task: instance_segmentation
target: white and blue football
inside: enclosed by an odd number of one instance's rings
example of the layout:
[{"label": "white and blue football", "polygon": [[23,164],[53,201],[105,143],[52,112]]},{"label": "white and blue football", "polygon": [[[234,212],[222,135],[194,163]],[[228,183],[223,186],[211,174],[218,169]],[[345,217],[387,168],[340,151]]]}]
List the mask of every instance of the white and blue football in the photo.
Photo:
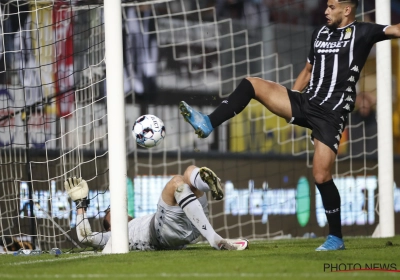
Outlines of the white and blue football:
[{"label": "white and blue football", "polygon": [[151,148],[157,146],[165,138],[166,132],[164,124],[162,120],[156,116],[150,114],[146,114],[139,117],[135,122],[132,129],[132,134],[137,144],[142,147],[147,148]]}]

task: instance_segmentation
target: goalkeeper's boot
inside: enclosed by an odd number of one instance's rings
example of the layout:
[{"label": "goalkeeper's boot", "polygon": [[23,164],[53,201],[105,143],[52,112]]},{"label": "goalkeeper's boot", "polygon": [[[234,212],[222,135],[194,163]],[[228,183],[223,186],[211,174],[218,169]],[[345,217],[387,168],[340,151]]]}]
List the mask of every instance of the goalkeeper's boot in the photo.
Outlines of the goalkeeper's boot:
[{"label": "goalkeeper's boot", "polygon": [[209,136],[209,135],[213,130],[209,117],[195,110],[191,107],[186,103],[186,102],[182,101],[179,104],[179,109],[185,120],[191,124],[199,138],[205,138]]},{"label": "goalkeeper's boot", "polygon": [[212,196],[214,200],[222,200],[224,196],[224,194],[222,189],[220,180],[212,170],[206,167],[201,167],[199,173],[200,171],[200,176],[203,181],[209,186]]},{"label": "goalkeeper's boot", "polygon": [[343,239],[340,238],[333,235],[328,235],[327,239],[326,240],[322,245],[317,248],[316,247],[316,251],[327,251],[340,250],[344,250],[345,248],[344,242]]},{"label": "goalkeeper's boot", "polygon": [[219,242],[218,247],[221,250],[244,250],[249,248],[248,244],[248,240],[244,239],[234,239],[236,240],[228,239],[223,239]]}]

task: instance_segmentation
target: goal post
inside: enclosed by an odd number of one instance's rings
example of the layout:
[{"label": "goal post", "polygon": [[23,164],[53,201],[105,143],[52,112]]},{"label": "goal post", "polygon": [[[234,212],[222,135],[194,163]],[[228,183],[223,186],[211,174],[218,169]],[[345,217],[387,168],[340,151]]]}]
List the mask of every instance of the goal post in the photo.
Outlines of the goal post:
[{"label": "goal post", "polygon": [[127,205],[126,170],[127,166],[126,159],[125,114],[125,100],[123,86],[123,61],[121,0],[104,0],[105,37],[106,64],[107,80],[107,101],[108,123],[113,125],[108,125],[109,153],[110,198],[111,218],[113,222],[113,229],[111,237],[112,245],[111,253],[124,253],[128,252],[128,227],[127,223],[128,217]]},{"label": "goal post", "polygon": [[[377,112],[378,134],[378,160],[379,164],[378,171],[379,197],[379,224],[374,235],[377,237],[392,237],[395,233],[394,200],[393,147],[392,94],[392,67],[391,42],[387,40],[383,42],[378,43],[376,47],[377,73]],[[376,0],[376,22],[382,24],[391,24],[390,19],[391,17],[390,0]]]}]

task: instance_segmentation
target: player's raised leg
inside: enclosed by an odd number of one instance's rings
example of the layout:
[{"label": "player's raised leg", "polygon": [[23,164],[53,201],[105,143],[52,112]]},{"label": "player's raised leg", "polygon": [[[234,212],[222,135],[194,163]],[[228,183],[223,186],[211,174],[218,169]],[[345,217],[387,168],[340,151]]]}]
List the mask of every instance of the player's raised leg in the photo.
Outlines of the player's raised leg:
[{"label": "player's raised leg", "polygon": [[199,169],[200,176],[203,182],[204,182],[209,186],[212,196],[215,200],[219,200],[223,199],[224,195],[221,184],[220,180],[212,170],[206,167],[203,167]]},{"label": "player's raised leg", "polygon": [[185,182],[191,186],[203,192],[207,192],[211,191],[212,196],[215,200],[219,200],[223,199],[224,195],[222,188],[220,179],[217,176],[212,170],[206,167],[201,167],[201,168],[191,165],[185,170],[184,177]]},{"label": "player's raised leg", "polygon": [[202,113],[195,110],[184,101],[179,102],[179,109],[185,120],[185,121],[189,122],[195,131],[195,134],[197,134],[199,138],[206,138],[213,131],[213,127],[208,116],[203,114]]},{"label": "player's raised leg", "polygon": [[272,112],[290,121],[291,115],[291,107],[290,102],[286,88],[276,83],[258,78],[251,78],[249,77],[242,80],[241,82],[228,98],[222,101],[220,105],[209,115],[204,114],[195,110],[185,102],[181,101],[179,105],[179,108],[185,120],[191,124],[194,129],[196,134],[201,138],[206,138],[214,129],[224,122],[238,114],[244,109],[253,98],[257,100]]}]

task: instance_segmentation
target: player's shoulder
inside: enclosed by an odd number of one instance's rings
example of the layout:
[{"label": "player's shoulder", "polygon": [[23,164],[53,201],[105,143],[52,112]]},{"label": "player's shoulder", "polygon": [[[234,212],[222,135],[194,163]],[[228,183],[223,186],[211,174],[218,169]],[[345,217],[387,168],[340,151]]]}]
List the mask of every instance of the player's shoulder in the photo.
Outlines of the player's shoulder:
[{"label": "player's shoulder", "polygon": [[356,21],[352,24],[359,28],[361,27],[362,29],[362,27],[369,28],[369,27],[377,25],[376,23],[368,22]]},{"label": "player's shoulder", "polygon": [[388,25],[383,25],[371,22],[355,22],[356,26],[357,34],[362,37],[369,38],[375,42],[377,42],[376,39],[378,35],[380,39],[377,41],[383,40],[385,39],[384,34],[385,29]]},{"label": "player's shoulder", "polygon": [[355,25],[357,29],[361,30],[370,31],[372,29],[379,29],[385,26],[386,25],[381,25],[376,23],[370,22],[361,22],[357,21],[353,24]]}]

